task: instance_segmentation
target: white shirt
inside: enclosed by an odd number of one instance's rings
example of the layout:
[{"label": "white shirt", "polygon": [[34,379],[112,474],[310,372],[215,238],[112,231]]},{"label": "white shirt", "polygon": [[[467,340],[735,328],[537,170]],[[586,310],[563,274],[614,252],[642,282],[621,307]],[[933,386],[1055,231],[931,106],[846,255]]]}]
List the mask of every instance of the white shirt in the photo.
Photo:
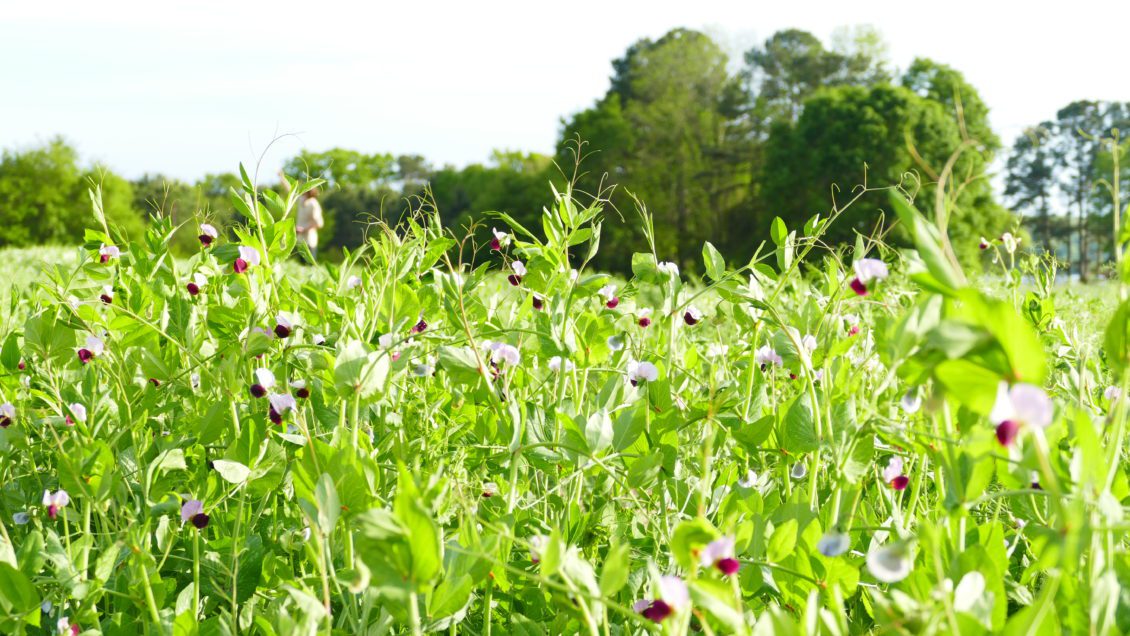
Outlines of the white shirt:
[{"label": "white shirt", "polygon": [[312,248],[316,248],[318,243],[318,230],[324,226],[324,222],[321,205],[315,197],[307,197],[300,200],[297,206],[296,223],[297,228],[305,228],[305,232],[297,232],[297,239]]}]

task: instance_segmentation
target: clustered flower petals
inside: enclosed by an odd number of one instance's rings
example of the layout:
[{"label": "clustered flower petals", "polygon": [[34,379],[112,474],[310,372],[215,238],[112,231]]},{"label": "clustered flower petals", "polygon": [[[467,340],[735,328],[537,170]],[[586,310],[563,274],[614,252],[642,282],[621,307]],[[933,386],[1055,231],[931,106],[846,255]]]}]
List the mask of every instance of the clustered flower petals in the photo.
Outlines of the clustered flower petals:
[{"label": "clustered flower petals", "polygon": [[904,467],[904,461],[902,457],[897,455],[890,458],[887,465],[882,472],[883,481],[888,484],[895,490],[900,491],[905,489],[909,483],[909,478],[903,473]]},{"label": "clustered flower petals", "polygon": [[681,611],[689,605],[690,600],[688,588],[683,580],[676,576],[667,575],[659,578],[658,585],[658,598],[650,600],[642,599],[633,604],[633,609],[644,617],[656,623],[661,623],[672,615]]},{"label": "clustered flower petals", "polygon": [[1010,386],[1003,381],[999,384],[997,397],[989,417],[991,422],[996,425],[996,433],[999,443],[1003,446],[1011,445],[1025,426],[1042,429],[1047,427],[1052,423],[1054,412],[1054,405],[1045,392],[1039,387],[1023,383],[1017,383]]},{"label": "clustered flower petals", "polygon": [[120,259],[120,249],[113,245],[101,244],[99,251],[99,261],[104,264],[113,259]]},{"label": "clustered flower petals", "polygon": [[520,285],[522,278],[527,275],[527,270],[525,266],[521,261],[516,260],[511,262],[510,267],[513,273],[508,276],[508,281],[512,286],[516,286]]},{"label": "clustered flower petals", "polygon": [[511,366],[520,365],[521,357],[520,351],[514,346],[504,343],[499,342],[485,341],[483,346],[490,351],[492,362],[498,363],[501,362]]},{"label": "clustered flower petals", "polygon": [[255,398],[260,398],[264,397],[269,389],[273,388],[276,384],[276,379],[273,373],[269,369],[263,368],[259,368],[254,371],[255,381],[249,388],[250,394]]},{"label": "clustered flower petals", "polygon": [[494,251],[500,251],[510,243],[510,235],[505,232],[501,232],[494,228],[492,228],[492,238],[490,242],[490,248]]},{"label": "clustered flower petals", "polygon": [[103,354],[105,349],[103,341],[91,333],[86,336],[85,346],[77,350],[77,356],[82,364],[85,364],[94,358]]},{"label": "clustered flower petals", "polygon": [[200,225],[198,238],[201,244],[205,247],[209,247],[212,243],[219,235],[217,230],[214,226],[204,223]]},{"label": "clustered flower petals", "polygon": [[755,363],[759,365],[764,372],[768,367],[773,366],[781,367],[784,361],[779,354],[778,355],[771,345],[764,345],[756,350],[754,356]]},{"label": "clustered flower petals", "polygon": [[186,284],[186,288],[190,295],[194,296],[198,295],[207,283],[207,277],[203,274],[199,272],[193,274],[192,279]]},{"label": "clustered flower petals", "polygon": [[564,359],[560,356],[554,356],[548,361],[547,366],[550,371],[556,372],[560,372],[564,366],[565,371],[571,371],[575,369],[575,364],[570,360]]},{"label": "clustered flower petals", "polygon": [[194,527],[198,529],[203,529],[208,525],[209,517],[204,511],[203,501],[193,499],[187,501],[182,505],[181,512],[181,516],[182,524],[191,521]]},{"label": "clustered flower petals", "polygon": [[239,255],[233,263],[233,271],[238,274],[246,272],[249,267],[259,265],[261,261],[261,255],[259,251],[252,247],[242,245],[238,247]]},{"label": "clustered flower petals", "polygon": [[652,382],[658,380],[658,368],[653,364],[646,361],[641,362],[633,360],[629,360],[627,367],[627,371],[630,382],[633,386],[637,386],[641,382]]},{"label": "clustered flower petals", "polygon": [[731,537],[723,537],[708,544],[700,554],[701,564],[705,567],[715,567],[725,576],[730,576],[737,573],[740,568],[740,563],[735,556],[735,539]]},{"label": "clustered flower petals", "polygon": [[288,338],[293,330],[293,324],[286,316],[280,313],[276,317],[276,323],[273,330],[275,335],[280,338]]},{"label": "clustered flower petals", "polygon": [[45,490],[43,496],[42,503],[47,509],[48,515],[53,521],[57,516],[59,511],[68,505],[70,501],[68,493],[64,490],[60,489],[53,493],[49,490]]},{"label": "clustered flower petals", "polygon": [[877,281],[885,279],[890,274],[887,265],[882,261],[878,259],[863,258],[854,262],[853,267],[855,276],[850,283],[851,288],[857,295],[862,296],[868,295],[870,291],[866,284],[872,281]]},{"label": "clustered flower petals", "polygon": [[600,288],[597,293],[604,299],[604,303],[607,308],[612,309],[616,308],[620,301],[616,294],[616,286],[611,283]]},{"label": "clustered flower petals", "polygon": [[0,428],[6,428],[10,426],[15,419],[16,411],[15,407],[10,403],[0,404]]},{"label": "clustered flower petals", "polygon": [[689,326],[693,326],[702,320],[703,316],[702,312],[693,306],[689,306],[684,314],[684,322]]},{"label": "clustered flower petals", "polygon": [[74,425],[75,422],[85,422],[87,418],[88,413],[86,408],[83,404],[75,402],[67,406],[71,415],[67,415],[65,419],[68,425]]},{"label": "clustered flower petals", "polygon": [[645,328],[649,326],[652,322],[650,317],[652,312],[652,308],[642,308],[637,312],[638,324],[641,328]]}]

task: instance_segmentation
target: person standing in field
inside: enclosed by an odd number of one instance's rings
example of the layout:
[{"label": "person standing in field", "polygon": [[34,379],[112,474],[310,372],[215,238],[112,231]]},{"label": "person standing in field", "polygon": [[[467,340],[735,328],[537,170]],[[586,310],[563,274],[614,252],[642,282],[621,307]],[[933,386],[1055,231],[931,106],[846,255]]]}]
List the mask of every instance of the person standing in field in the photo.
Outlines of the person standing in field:
[{"label": "person standing in field", "polygon": [[[312,256],[316,256],[318,241],[318,230],[324,227],[324,220],[321,206],[318,200],[319,192],[317,188],[312,188],[303,194],[297,203],[296,216],[296,228],[297,240],[308,247]],[[290,191],[290,182],[280,173],[281,181],[286,192]]]}]

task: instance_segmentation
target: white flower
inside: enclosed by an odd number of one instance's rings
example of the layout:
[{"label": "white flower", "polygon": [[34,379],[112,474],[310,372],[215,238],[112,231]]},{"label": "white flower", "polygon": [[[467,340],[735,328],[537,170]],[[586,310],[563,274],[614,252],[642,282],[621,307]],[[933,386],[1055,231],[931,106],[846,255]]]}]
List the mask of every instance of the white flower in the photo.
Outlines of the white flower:
[{"label": "white flower", "polygon": [[817,543],[817,550],[824,556],[829,558],[838,556],[846,552],[850,546],[850,538],[847,534],[834,531],[830,531],[823,536]]},{"label": "white flower", "polygon": [[743,478],[739,478],[737,482],[740,487],[747,488],[753,488],[759,485],[760,479],[756,472],[749,468],[745,477]]},{"label": "white flower", "polygon": [[810,353],[814,351],[818,345],[816,338],[810,334],[806,334],[801,341],[801,345],[803,349]]},{"label": "white flower", "polygon": [[610,350],[614,351],[618,351],[624,348],[624,343],[621,337],[613,335],[615,336],[609,336],[606,342]]},{"label": "white flower", "polygon": [[549,541],[549,537],[542,535],[535,535],[529,539],[529,550],[530,560],[535,563],[540,562],[544,550]]},{"label": "white flower", "polygon": [[435,370],[434,360],[428,359],[421,363],[418,363],[413,366],[411,371],[414,376],[419,377],[424,377],[431,376]]},{"label": "white flower", "polygon": [[973,570],[964,575],[954,590],[954,610],[961,612],[969,612],[983,596],[986,588],[986,582],[984,577],[979,571]]},{"label": "white flower", "polygon": [[656,366],[649,362],[638,362],[630,359],[627,366],[627,373],[631,382],[635,384],[642,381],[651,382],[658,380],[658,370]]},{"label": "white flower", "polygon": [[728,346],[723,344],[713,342],[707,347],[706,354],[709,357],[724,357],[728,352]]},{"label": "white flower", "polygon": [[1001,235],[1001,240],[1005,250],[1010,254],[1013,254],[1017,248],[1018,244],[1020,243],[1020,239],[1013,236],[1011,233],[1006,232]]},{"label": "white flower", "polygon": [[644,307],[646,308],[641,308],[637,310],[637,317],[641,319],[650,318],[652,313],[652,309],[648,307]]},{"label": "white flower", "polygon": [[616,295],[616,286],[612,284],[608,284],[599,289],[597,293],[607,301],[612,300]]},{"label": "white flower", "polygon": [[85,349],[95,356],[99,356],[103,354],[105,349],[103,341],[97,337],[91,334],[87,334],[85,342]]},{"label": "white flower", "polygon": [[1043,390],[1033,385],[1021,383],[1010,386],[1004,380],[999,384],[997,398],[990,415],[990,420],[993,424],[998,425],[1007,420],[1039,428],[1045,428],[1051,424],[1053,419],[1054,406],[1051,400]]},{"label": "white flower", "polygon": [[903,474],[904,465],[904,461],[902,457],[897,455],[890,458],[887,465],[882,472],[882,478],[885,483],[889,483],[899,476]]},{"label": "white flower", "polygon": [[494,237],[498,244],[498,248],[500,249],[509,245],[511,238],[509,234],[505,232],[501,232],[496,229],[492,227],[491,231]]},{"label": "white flower", "polygon": [[284,327],[288,330],[293,330],[293,325],[290,319],[283,313],[279,313],[276,317],[276,325]]},{"label": "white flower", "polygon": [[907,546],[901,543],[895,543],[882,546],[869,552],[866,558],[868,569],[874,578],[883,583],[895,583],[902,580],[908,576],[912,567],[912,563]]},{"label": "white flower", "polygon": [[200,231],[201,235],[204,235],[213,238],[213,239],[218,237],[218,233],[217,229],[213,226],[206,223],[200,224]]},{"label": "white flower", "polygon": [[914,414],[920,409],[922,401],[916,389],[911,389],[905,393],[900,402],[902,410],[907,414]]},{"label": "white flower", "polygon": [[199,388],[200,384],[200,373],[193,373],[190,377],[190,381],[192,388]]},{"label": "white flower", "polygon": [[238,247],[239,258],[246,262],[249,266],[258,266],[261,261],[261,256],[259,251],[252,247],[242,245]]},{"label": "white flower", "polygon": [[1113,403],[1117,401],[1121,395],[1121,389],[1117,386],[1112,385],[1108,386],[1104,392],[1104,397],[1108,402]]},{"label": "white flower", "polygon": [[661,599],[676,612],[678,612],[689,605],[690,600],[688,588],[683,580],[676,576],[667,575],[660,577],[658,584],[659,598]]},{"label": "white flower", "polygon": [[381,348],[388,349],[392,347],[395,342],[395,338],[394,334],[390,333],[386,333],[378,337],[378,343]]},{"label": "white flower", "polygon": [[73,295],[68,295],[67,300],[69,306],[74,310],[78,310],[81,304],[81,302],[78,298]]},{"label": "white flower", "polygon": [[566,371],[571,371],[575,368],[575,364],[570,360],[563,359],[561,356],[554,356],[548,361],[547,366],[551,371],[556,372],[561,371],[563,363]]},{"label": "white flower", "polygon": [[68,634],[72,633],[72,626],[70,622],[68,617],[64,616],[64,617],[59,618],[56,624],[56,631],[60,634]]},{"label": "white flower", "polygon": [[118,247],[111,245],[102,244],[99,250],[100,258],[103,263],[111,259],[116,259],[120,258],[120,251]]},{"label": "white flower", "polygon": [[299,379],[295,379],[288,383],[290,387],[296,390],[306,388],[307,384],[305,380]]},{"label": "white flower", "polygon": [[275,375],[269,369],[263,368],[257,368],[254,373],[256,379],[256,383],[265,389],[269,389],[275,386],[276,382]]},{"label": "white flower", "polygon": [[798,480],[804,479],[807,474],[807,468],[803,461],[798,461],[791,466],[790,475],[793,479]]},{"label": "white flower", "polygon": [[6,418],[10,420],[15,418],[16,411],[14,406],[10,403],[4,403],[0,405],[0,418]]},{"label": "white flower", "polygon": [[492,359],[503,362],[511,366],[515,366],[520,363],[521,357],[519,350],[515,347],[511,345],[503,343],[491,343]]},{"label": "white flower", "polygon": [[520,260],[516,260],[511,263],[511,270],[519,276],[527,276],[527,270],[524,264]]},{"label": "white flower", "polygon": [[783,363],[781,356],[776,353],[770,345],[765,345],[755,351],[754,360],[756,364],[764,366],[781,366]]},{"label": "white flower", "polygon": [[103,295],[112,299],[114,296],[114,290],[113,286],[109,285],[104,285],[102,289],[103,290],[102,295]]},{"label": "white flower", "polygon": [[73,419],[78,422],[85,422],[88,414],[86,408],[83,404],[75,402],[69,405],[69,409],[73,415]]},{"label": "white flower", "polygon": [[206,285],[208,280],[206,275],[200,272],[193,273],[193,281],[197,286],[198,288],[202,288]]},{"label": "white flower", "polygon": [[854,262],[853,266],[856,276],[860,283],[865,284],[873,280],[881,280],[886,278],[889,274],[888,267],[883,261],[878,259],[864,258]]},{"label": "white flower", "polygon": [[312,342],[316,345],[325,345],[326,339],[324,335],[320,333],[317,333],[312,335]]},{"label": "white flower", "polygon": [[60,489],[53,493],[45,489],[42,500],[42,505],[49,507],[53,507],[57,509],[65,507],[69,504],[70,500],[69,495],[65,490]]},{"label": "white flower", "polygon": [[351,275],[346,281],[346,287],[349,289],[353,289],[358,287],[362,284],[362,280],[359,276],[355,275]]},{"label": "white flower", "polygon": [[678,266],[672,262],[665,261],[657,263],[657,270],[661,273],[674,277],[678,277],[680,272]]},{"label": "white flower", "polygon": [[276,413],[280,415],[284,414],[288,411],[297,407],[297,403],[294,397],[288,393],[283,393],[279,394],[272,394],[268,396],[269,403]]}]

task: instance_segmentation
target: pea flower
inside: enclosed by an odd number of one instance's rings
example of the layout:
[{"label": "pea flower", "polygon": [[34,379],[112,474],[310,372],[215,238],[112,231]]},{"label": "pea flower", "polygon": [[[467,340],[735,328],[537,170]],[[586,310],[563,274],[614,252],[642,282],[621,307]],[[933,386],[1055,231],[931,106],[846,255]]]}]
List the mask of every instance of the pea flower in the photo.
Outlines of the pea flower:
[{"label": "pea flower", "polygon": [[259,251],[252,247],[240,245],[238,248],[239,255],[233,263],[233,271],[238,274],[245,273],[250,266],[258,266],[261,261],[261,256]]},{"label": "pea flower", "polygon": [[575,368],[575,364],[570,360],[564,359],[560,356],[554,356],[548,361],[547,366],[552,372],[560,372],[563,366],[566,371],[571,371]]},{"label": "pea flower", "polygon": [[424,332],[428,328],[428,324],[422,316],[417,323],[412,327],[411,332],[413,334],[419,334]]},{"label": "pea flower", "polygon": [[803,349],[809,353],[815,351],[818,346],[818,342],[814,336],[810,334],[806,334],[802,339],[800,344]]},{"label": "pea flower", "polygon": [[702,320],[703,315],[700,310],[693,306],[689,306],[684,314],[684,322],[689,326],[693,326]]},{"label": "pea flower", "polygon": [[730,576],[738,572],[741,563],[735,558],[735,541],[733,537],[723,537],[708,544],[701,552],[700,559],[703,567],[715,567],[725,576]]},{"label": "pea flower", "polygon": [[68,407],[70,414],[66,416],[65,420],[68,425],[74,425],[75,422],[85,422],[88,414],[86,407],[82,404],[77,402],[75,403],[71,403]]},{"label": "pea flower", "polygon": [[605,306],[610,309],[613,309],[617,307],[619,303],[619,299],[616,295],[616,286],[612,284],[608,284],[599,289],[597,293],[604,298]]},{"label": "pea flower", "polygon": [[289,411],[296,408],[297,404],[295,398],[286,392],[281,394],[272,394],[268,397],[269,405],[269,420],[276,424],[282,424],[283,416]]},{"label": "pea flower", "polygon": [[1000,236],[1005,251],[1011,255],[1015,252],[1021,240],[1010,233],[1006,232]]},{"label": "pea flower", "polygon": [[516,347],[508,344],[497,342],[489,342],[488,348],[492,351],[492,361],[500,361],[512,366],[518,365],[521,359],[520,352]]},{"label": "pea flower", "polygon": [[606,341],[607,345],[611,351],[619,351],[624,348],[624,344],[623,339],[619,336],[614,335],[608,337]]},{"label": "pea flower", "polygon": [[723,357],[727,355],[728,351],[728,345],[717,343],[712,343],[707,347],[706,354],[709,357]]},{"label": "pea flower", "polygon": [[817,542],[816,549],[824,556],[830,558],[838,556],[846,552],[850,546],[850,538],[847,534],[832,530],[826,534]]},{"label": "pea flower", "polygon": [[882,472],[883,481],[891,486],[894,490],[899,491],[904,490],[907,486],[909,482],[909,478],[903,473],[904,467],[904,461],[902,457],[897,455],[890,458],[887,465]]},{"label": "pea flower", "polygon": [[262,398],[267,394],[267,390],[276,386],[276,379],[273,373],[269,369],[263,368],[258,368],[254,373],[256,381],[249,388],[250,394],[255,398]]},{"label": "pea flower", "polygon": [[641,328],[645,328],[649,326],[652,322],[650,317],[652,312],[652,308],[641,308],[637,313],[638,320],[638,324]]},{"label": "pea flower", "polygon": [[1121,389],[1117,386],[1112,385],[1108,386],[1104,392],[1104,397],[1108,402],[1113,404],[1115,402],[1119,399],[1121,395]]},{"label": "pea flower", "polygon": [[85,346],[78,349],[77,356],[82,364],[86,364],[95,357],[102,355],[104,352],[104,344],[102,340],[92,334],[87,334],[86,339]]},{"label": "pea flower", "polygon": [[354,289],[358,287],[362,284],[362,280],[359,276],[355,275],[351,275],[346,281],[346,289]]},{"label": "pea flower", "polygon": [[25,525],[30,522],[30,515],[26,512],[22,511],[13,514],[12,521],[17,525]]},{"label": "pea flower", "polygon": [[490,498],[498,494],[499,491],[497,483],[492,481],[484,483],[481,490],[481,498]]},{"label": "pea flower", "polygon": [[868,569],[874,578],[883,583],[895,583],[907,578],[912,568],[912,563],[908,546],[901,542],[897,542],[879,547],[868,552],[866,559]]},{"label": "pea flower", "polygon": [[736,481],[738,485],[743,488],[754,488],[760,485],[760,478],[754,470],[749,469],[744,478],[740,478]]},{"label": "pea flower", "polygon": [[544,300],[540,296],[536,295],[532,295],[531,303],[533,308],[536,310],[542,310],[544,307]]},{"label": "pea flower", "polygon": [[326,340],[324,334],[317,333],[312,336],[312,341],[314,345],[320,346],[325,344]]},{"label": "pea flower", "polygon": [[990,247],[990,242],[986,238],[982,236],[979,243],[979,249],[983,251]]},{"label": "pea flower", "polygon": [[884,262],[878,259],[863,258],[854,262],[853,267],[855,275],[850,284],[853,291],[860,296],[865,296],[869,294],[869,290],[866,285],[873,280],[877,281],[885,279],[889,274],[887,266]]},{"label": "pea flower", "polygon": [[667,575],[659,578],[658,585],[658,598],[651,600],[642,599],[633,604],[633,609],[644,617],[659,624],[672,615],[689,606],[689,592],[685,583],[682,579],[676,576]]},{"label": "pea flower", "polygon": [[909,389],[904,395],[900,401],[900,405],[903,411],[908,415],[916,413],[920,409],[922,401],[918,391],[914,389]]},{"label": "pea flower", "polygon": [[209,522],[209,516],[204,513],[203,501],[193,499],[187,501],[182,505],[181,514],[182,524],[191,521],[194,527],[201,529],[205,528]]},{"label": "pea flower", "polygon": [[997,426],[996,433],[999,443],[1004,447],[1012,444],[1024,425],[1044,429],[1052,423],[1054,407],[1050,399],[1042,389],[1031,384],[1019,383],[1010,386],[1003,381],[999,384],[997,398],[989,417],[991,422]]},{"label": "pea flower", "polygon": [[109,285],[103,286],[103,291],[100,296],[100,300],[105,304],[113,304],[114,292],[113,287]]},{"label": "pea flower", "polygon": [[186,285],[186,289],[191,296],[195,296],[198,295],[207,282],[207,277],[198,271],[193,276],[191,280]]},{"label": "pea flower", "polygon": [[781,366],[783,361],[780,355],[776,353],[770,345],[764,345],[756,350],[754,356],[754,362],[759,365],[763,372],[770,366]]},{"label": "pea flower", "polygon": [[630,382],[634,386],[638,386],[639,382],[652,382],[658,380],[658,370],[655,365],[649,362],[638,362],[630,359],[627,366],[627,371]]},{"label": "pea flower", "polygon": [[104,264],[109,262],[112,259],[120,259],[120,251],[118,247],[111,245],[101,244],[99,251],[99,261]]},{"label": "pea flower", "polygon": [[513,273],[508,276],[509,283],[513,286],[518,286],[521,282],[522,278],[527,274],[527,269],[521,261],[516,260],[511,263],[510,267]]},{"label": "pea flower", "polygon": [[300,379],[290,381],[289,386],[295,390],[295,396],[300,399],[306,399],[311,395],[305,381]]},{"label": "pea flower", "polygon": [[61,635],[64,634],[69,634],[72,636],[77,636],[80,632],[80,628],[78,624],[72,624],[67,616],[59,618],[56,624],[56,632]]},{"label": "pea flower", "polygon": [[802,461],[796,461],[793,465],[790,471],[790,476],[795,480],[803,480],[807,475],[807,465]]},{"label": "pea flower", "polygon": [[493,236],[490,242],[490,248],[494,251],[500,251],[510,243],[510,235],[505,232],[500,232],[496,229],[492,227],[491,231]]},{"label": "pea flower", "polygon": [[657,270],[662,273],[672,277],[678,277],[680,273],[678,266],[673,262],[666,261],[657,263]]},{"label": "pea flower", "polygon": [[531,563],[539,563],[542,557],[542,554],[549,540],[548,536],[542,535],[535,535],[529,539],[529,552]]},{"label": "pea flower", "polygon": [[283,314],[281,313],[276,316],[276,323],[273,331],[276,336],[280,338],[285,338],[289,337],[293,329],[293,325],[289,319]]},{"label": "pea flower", "polygon": [[53,520],[57,517],[59,511],[68,505],[70,501],[68,493],[64,490],[60,489],[53,493],[45,489],[43,497],[42,504],[47,507],[48,516]]}]

